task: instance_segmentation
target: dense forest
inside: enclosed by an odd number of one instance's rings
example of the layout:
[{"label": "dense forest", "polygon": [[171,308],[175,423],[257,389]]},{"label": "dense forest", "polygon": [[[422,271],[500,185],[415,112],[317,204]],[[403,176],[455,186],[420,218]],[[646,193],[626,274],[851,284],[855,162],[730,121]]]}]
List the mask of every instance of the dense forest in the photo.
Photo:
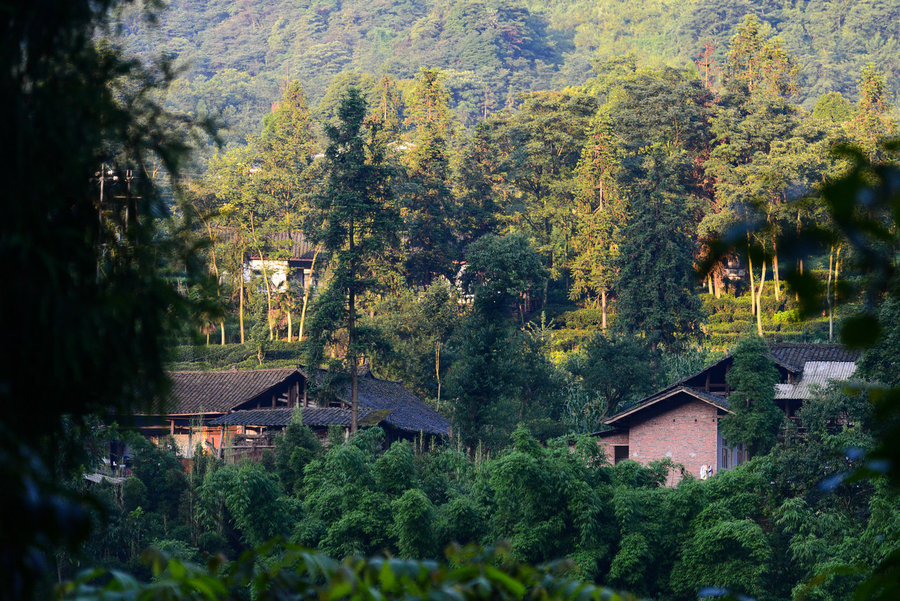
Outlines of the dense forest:
[{"label": "dense forest", "polygon": [[[898,192],[896,5],[889,2],[688,2],[288,3],[176,2],[156,16],[153,4],[70,1],[51,15],[22,5],[3,14],[9,68],[0,78],[8,119],[2,127],[18,156],[9,164],[0,244],[13,294],[0,295],[11,355],[0,364],[0,472],[9,491],[0,498],[0,599],[441,599],[578,600],[616,598],[892,599],[900,587],[900,424]],[[355,397],[359,367],[402,383],[451,421],[452,438],[387,442],[377,426],[353,428],[322,441],[296,416],[260,461],[229,465],[202,449],[185,459],[170,440],[156,446],[134,432],[133,416],[167,399],[167,371],[300,364],[347,374]],[[701,481],[672,460],[613,462],[596,442],[602,419],[727,354],[733,357],[728,438],[753,450],[749,462]],[[838,342],[866,349],[853,382],[819,389],[790,424],[774,405],[774,371],[768,341]],[[133,455],[126,479],[98,476],[111,444]],[[279,278],[276,264],[301,256],[310,263],[302,279]]]},{"label": "dense forest", "polygon": [[[381,334],[353,351],[381,376],[404,380],[419,394],[440,404],[439,389],[461,385],[470,362],[508,348],[517,359],[497,366],[508,393],[481,392],[485,398],[532,396],[562,407],[561,390],[578,388],[546,384],[562,366],[564,379],[581,381],[579,364],[597,364],[585,349],[615,354],[632,345],[632,354],[653,358],[656,386],[666,385],[729,348],[750,331],[774,341],[834,341],[838,330],[838,308],[861,300],[853,291],[859,257],[839,235],[804,261],[789,244],[803,231],[831,227],[815,196],[824,182],[847,170],[853,157],[832,152],[838,144],[855,144],[873,161],[887,156],[877,141],[898,131],[886,75],[870,63],[857,74],[856,103],[833,91],[817,99],[811,112],[797,104],[798,64],[783,42],[751,14],[728,42],[718,84],[691,68],[645,66],[633,56],[595,61],[591,77],[582,86],[520,94],[518,107],[492,112],[471,131],[463,127],[453,112],[444,70],[422,69],[404,89],[389,74],[362,86],[358,80],[342,80],[343,90],[356,90],[354,104],[329,108],[334,117],[325,128],[307,101],[302,82],[290,82],[250,143],[217,151],[203,176],[190,180],[188,198],[202,222],[201,234],[209,238],[208,263],[218,279],[217,299],[224,314],[204,325],[205,339],[226,349],[177,348],[173,358],[177,367],[262,364],[266,360],[294,360],[282,342],[316,338],[319,351],[337,357],[341,343],[332,336],[349,315],[336,315],[330,286],[312,287],[341,275],[342,299],[354,285],[354,317],[362,331]],[[310,266],[305,281],[273,281],[264,261],[249,283],[243,265],[248,256],[287,260],[301,237]],[[828,289],[827,305],[815,316],[785,291],[785,277],[803,273]],[[352,188],[369,204],[338,209],[338,199]],[[359,252],[347,254],[347,223],[359,223]],[[330,158],[352,141],[356,166]],[[717,256],[716,243],[728,239],[734,251]],[[585,345],[598,334],[613,350]],[[697,266],[709,262],[706,274],[698,279]],[[542,417],[561,418],[559,408]]]},{"label": "dense forest", "polygon": [[[843,449],[852,448],[862,453],[871,448],[871,424],[867,396],[834,390],[803,410],[807,437],[786,442],[746,465],[706,482],[689,478],[675,489],[663,486],[671,466],[664,461],[644,467],[632,460],[610,466],[591,437],[558,438],[543,446],[523,427],[514,432],[508,449],[495,456],[471,456],[452,446],[422,453],[407,442],[396,442],[383,451],[378,428],[365,429],[345,444],[340,437],[326,448],[299,422],[288,427],[273,453],[261,462],[222,467],[209,455],[197,454],[191,474],[185,475],[172,449],[158,449],[138,439],[140,459],[119,497],[111,484],[99,489],[110,523],[88,543],[87,554],[106,565],[141,573],[140,552],[149,543],[188,562],[217,553],[236,559],[242,551],[278,536],[339,558],[387,553],[403,558],[437,559],[451,542],[489,544],[506,539],[513,557],[534,564],[569,558],[568,574],[632,592],[642,598],[695,599],[699,586],[716,586],[761,599],[790,599],[803,592],[817,599],[846,599],[874,565],[895,548],[900,512],[897,499],[883,483],[859,482],[822,487],[819,483],[851,466]],[[858,425],[844,432],[829,431],[828,420],[844,411]],[[826,576],[815,584],[809,582],[820,573]]]},{"label": "dense forest", "polygon": [[299,80],[320,117],[330,117],[341,89],[350,83],[370,87],[386,73],[403,83],[412,80],[422,67],[442,69],[454,114],[462,126],[469,128],[492,112],[518,104],[518,93],[580,85],[590,77],[592,63],[632,54],[643,65],[685,67],[701,62],[712,79],[721,78],[729,40],[747,14],[755,14],[766,28],[782,37],[785,49],[797,59],[797,102],[811,111],[818,97],[836,91],[851,101],[857,100],[856,80],[863,67],[870,62],[886,73],[890,94],[898,94],[900,40],[893,24],[900,20],[900,8],[889,0],[786,2],[751,0],[723,4],[714,0],[583,1],[579,0],[473,2],[469,0],[342,2],[338,0],[308,2],[214,1],[201,3],[174,0],[160,16],[156,25],[147,27],[137,6],[124,11],[122,26],[128,47],[148,60],[167,50],[184,69],[170,90],[168,100],[176,109],[193,114],[220,116],[232,130],[227,139],[240,142],[256,131],[261,119],[278,96],[283,81]]}]

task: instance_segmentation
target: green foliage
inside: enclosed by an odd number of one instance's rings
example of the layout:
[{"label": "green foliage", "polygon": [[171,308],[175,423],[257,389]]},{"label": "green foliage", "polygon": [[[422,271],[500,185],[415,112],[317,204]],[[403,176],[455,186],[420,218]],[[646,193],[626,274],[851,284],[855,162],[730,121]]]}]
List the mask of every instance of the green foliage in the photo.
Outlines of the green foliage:
[{"label": "green foliage", "polygon": [[145,557],[154,575],[152,582],[145,584],[122,572],[89,571],[61,587],[61,599],[106,599],[115,594],[137,599],[200,599],[218,601],[248,594],[260,601],[272,601],[289,598],[300,594],[325,598],[346,598],[350,600],[425,598],[474,600],[488,597],[502,601],[519,601],[537,596],[553,601],[600,600],[623,601],[634,597],[576,580],[566,573],[563,566],[552,565],[538,568],[513,560],[505,548],[478,550],[469,548],[452,550],[446,562],[391,559],[355,559],[340,563],[328,557],[291,546],[276,546],[269,544],[227,566],[214,561],[205,567],[199,567],[157,552],[148,552]]},{"label": "green foliage", "polygon": [[877,344],[866,350],[859,363],[860,375],[867,381],[880,383],[887,386],[896,387],[900,384],[900,367],[896,350],[900,345],[900,301],[889,297],[882,303],[878,314],[879,322],[885,325]]},{"label": "green foliage", "polygon": [[389,495],[396,496],[410,488],[412,485],[415,472],[412,449],[409,443],[398,441],[391,445],[389,449],[377,459],[374,466],[376,479],[378,483],[378,488]]},{"label": "green foliage", "polygon": [[[602,408],[601,412],[595,416],[599,421],[619,410],[624,405],[636,401],[652,391],[654,381],[650,350],[638,339],[622,336],[610,336],[599,333],[595,333],[578,354],[571,356],[567,368],[578,380],[578,384],[586,393],[600,401]],[[600,427],[597,422],[594,427]]]},{"label": "green foliage", "polygon": [[[133,475],[140,480],[146,493],[143,502],[137,503],[146,511],[157,512],[171,517],[176,514],[180,497],[186,487],[186,483],[182,466],[177,457],[174,440],[165,437],[158,446],[141,436],[134,435],[126,440],[135,453],[132,466]],[[132,485],[133,492],[139,487]]]},{"label": "green foliage", "polygon": [[222,533],[229,527],[235,528],[245,546],[256,546],[276,536],[286,534],[289,526],[287,509],[281,500],[283,492],[276,475],[268,472],[259,464],[247,463],[238,466],[226,466],[206,474],[199,494],[199,502],[203,505],[202,518],[205,530]]},{"label": "green foliage", "polygon": [[[447,542],[511,540],[511,554],[533,562],[570,558],[569,570],[656,598],[690,598],[705,584],[765,598],[845,598],[856,585],[887,597],[896,560],[897,507],[888,487],[846,478],[849,469],[897,469],[857,455],[878,445],[881,460],[896,458],[896,392],[830,390],[800,413],[801,426],[775,447],[771,367],[740,345],[732,372],[734,418],[723,421],[728,442],[747,442],[755,461],[702,483],[685,477],[676,489],[661,487],[680,468],[670,462],[608,466],[590,439],[545,441],[565,417],[574,429],[587,430],[605,410],[643,393],[621,382],[651,380],[633,341],[589,336],[607,321],[665,351],[659,377],[669,383],[705,361],[701,354],[673,354],[701,337],[692,261],[717,255],[711,239],[755,218],[767,229],[740,226],[736,240],[749,248],[755,270],[780,258],[785,279],[813,290],[825,267],[795,262],[811,241],[844,248],[852,277],[867,294],[867,313],[843,326],[844,339],[868,344],[883,336],[861,365],[866,376],[891,384],[894,308],[880,301],[896,295],[896,167],[878,137],[893,131],[888,79],[874,66],[862,70],[856,107],[835,96],[824,98],[811,118],[791,103],[800,64],[819,65],[837,55],[845,72],[854,27],[884,44],[866,53],[891,57],[897,37],[882,25],[860,26],[863,13],[890,23],[896,11],[868,1],[846,6],[754,4],[764,19],[745,18],[748,6],[718,8],[705,0],[685,4],[552,2],[520,4],[455,0],[448,3],[353,2],[204,4],[197,19],[176,1],[161,30],[178,33],[171,45],[200,59],[166,98],[186,112],[221,115],[235,125],[227,140],[251,142],[216,157],[191,199],[212,244],[207,255],[219,285],[207,287],[195,276],[185,227],[164,234],[152,224],[167,209],[148,184],[154,161],[172,175],[183,147],[159,107],[151,70],[131,82],[123,55],[102,43],[85,47],[106,4],[69,6],[45,22],[13,12],[8,82],[16,159],[4,254],[38,271],[10,269],[14,294],[5,296],[17,355],[0,378],[10,409],[0,461],[12,491],[0,514],[21,516],[21,528],[6,528],[2,596],[26,597],[44,552],[68,571],[72,550],[50,545],[84,538],[88,516],[100,525],[83,551],[86,559],[133,571],[141,548],[154,544],[182,557],[222,552],[228,557],[279,534],[342,557],[388,553],[433,558]],[[329,284],[315,302],[310,355],[318,365],[327,350],[353,368],[365,353],[439,402],[445,377],[459,447],[423,456],[401,442],[382,453],[384,434],[375,427],[322,451],[308,429],[293,423],[262,464],[220,467],[212,457],[198,457],[186,478],[170,442],[157,449],[136,441],[135,475],[119,489],[102,483],[89,515],[60,485],[79,488],[94,445],[85,410],[161,397],[161,344],[188,311],[225,328],[221,308],[249,304],[252,346],[172,352],[183,363],[297,362],[289,343],[271,342],[297,298],[272,291],[269,277],[245,287],[242,263],[248,254],[286,256],[268,236],[289,233],[303,221],[310,238],[330,251]],[[500,556],[447,568],[431,564],[357,561],[342,565],[291,549],[279,549],[204,570],[157,558],[156,581],[144,586],[118,573],[106,574],[111,593],[193,597],[378,596],[434,592],[446,570],[469,569],[437,596],[553,597],[554,581]],[[513,95],[543,82],[584,76],[588,55],[632,44],[653,62],[679,43],[690,56],[705,33],[733,40],[719,97],[695,76],[681,69],[639,67],[635,56],[595,62],[597,77],[581,89]],[[756,310],[758,331],[768,336],[815,336],[801,321],[813,304],[779,299],[779,283]],[[138,215],[111,202],[128,190],[113,186],[100,216],[85,182],[101,160],[139,174],[130,193],[143,195]],[[750,298],[710,294],[709,342],[723,347],[752,324]],[[526,325],[528,308],[542,286],[541,302],[570,297],[601,307],[568,313],[580,333],[557,334],[551,321]],[[475,296],[472,310],[461,309],[451,287],[427,282],[446,274],[464,242]],[[315,119],[338,115],[324,161],[316,162],[310,114],[295,73],[320,101]],[[562,337],[581,357],[564,408],[560,372],[547,356]],[[406,78],[435,56],[449,69],[422,71],[416,84],[341,70],[350,65],[386,65]],[[453,108],[466,126],[485,120],[454,158]],[[408,243],[406,277],[425,291],[400,298],[400,239]],[[835,160],[826,148],[845,134],[865,147]],[[808,61],[823,22],[842,38]],[[284,79],[283,95],[256,139],[250,133]],[[131,43],[143,27],[128,8],[116,14]],[[95,594],[101,586],[87,576],[64,594]],[[851,297],[843,280],[830,288],[828,306]],[[398,348],[378,347],[373,326],[384,326]],[[399,89],[406,91],[409,135],[404,137]],[[58,165],[59,178],[36,175],[35,165]],[[792,200],[821,188],[823,203]],[[19,23],[41,23],[37,34],[20,35]],[[653,16],[626,28],[624,14]],[[206,306],[185,301],[207,294],[217,299]],[[847,72],[833,81],[849,97]],[[522,330],[507,318],[514,301]],[[397,157],[409,173],[386,168]],[[35,418],[25,397],[46,413]],[[84,452],[66,454],[82,437]]]},{"label": "green foliage", "polygon": [[374,353],[373,362],[380,376],[403,380],[404,386],[426,399],[433,399],[440,409],[443,399],[443,385],[453,358],[452,348],[448,343],[463,320],[459,291],[446,282],[435,281],[422,292],[405,291],[396,296],[388,296],[375,307],[375,318],[376,326],[389,344],[389,350]]},{"label": "green foliage", "polygon": [[606,300],[616,281],[618,249],[621,243],[621,227],[624,223],[626,206],[623,195],[619,189],[620,166],[619,145],[611,124],[611,116],[607,110],[599,110],[593,120],[590,132],[577,167],[577,191],[578,220],[572,243],[576,254],[572,266],[573,284],[569,295],[574,298],[587,297],[592,300],[594,305],[600,303],[603,312],[602,326],[606,327]]},{"label": "green foliage", "polygon": [[[723,5],[712,0],[673,3],[656,0],[591,2],[584,0],[473,3],[461,0],[451,2],[392,0],[373,4],[322,2],[298,4],[286,0],[242,5],[227,2],[202,5],[181,0],[171,2],[152,28],[140,22],[140,7],[127,7],[121,20],[124,43],[147,57],[158,51],[172,51],[186,67],[167,100],[181,112],[219,117],[231,127],[226,139],[235,142],[256,131],[260,120],[278,95],[278,84],[288,78],[301,80],[314,102],[328,93],[336,76],[353,73],[352,85],[371,88],[382,73],[389,72],[401,79],[412,80],[422,67],[444,69],[452,107],[467,127],[512,103],[519,92],[580,84],[588,76],[592,61],[631,54],[649,65],[692,65],[706,43],[711,43],[711,84],[716,85],[732,38],[748,15],[757,15],[760,29],[777,32],[783,48],[796,57],[799,100],[810,109],[817,97],[834,90],[855,99],[857,73],[870,61],[886,71],[892,94],[897,96],[897,33],[888,25],[898,17],[897,8],[887,1],[869,0],[841,4],[827,3],[782,4],[761,0]],[[329,119],[340,92],[331,94],[321,120]]]},{"label": "green foliage", "polygon": [[452,365],[447,384],[452,420],[456,434],[465,445],[472,450],[480,440],[491,446],[503,443],[512,424],[514,398],[510,393],[509,385],[517,366],[514,359],[508,351],[513,334],[509,324],[494,312],[476,311],[464,321],[457,333],[457,339],[454,343],[457,358]]},{"label": "green foliage", "polygon": [[750,457],[767,453],[776,442],[776,437],[783,420],[783,415],[774,402],[775,385],[779,380],[778,372],[768,354],[768,346],[762,338],[750,336],[741,341],[733,352],[733,364],[727,376],[728,385],[733,391],[727,400],[732,413],[721,420],[722,437],[730,444],[744,444]]},{"label": "green foliage", "polygon": [[409,142],[411,147],[405,157],[408,164],[408,188],[403,196],[402,210],[406,235],[405,245],[406,249],[405,266],[407,281],[412,285],[426,286],[440,276],[448,278],[454,275],[454,239],[452,227],[455,210],[449,184],[449,141],[452,135],[451,123],[446,91],[441,82],[438,71],[423,69],[416,81],[408,101],[408,122],[413,128]]},{"label": "green foliage", "polygon": [[773,552],[759,525],[752,520],[736,518],[722,507],[712,504],[701,512],[694,527],[694,535],[685,543],[680,560],[673,570],[672,590],[678,598],[689,599],[695,596],[698,573],[703,575],[703,582],[709,586],[752,596],[759,599],[768,598],[765,579],[767,564],[773,560]]},{"label": "green foliage", "polygon": [[394,519],[393,532],[397,539],[397,545],[401,557],[418,558],[430,558],[434,556],[434,539],[435,510],[430,500],[421,490],[410,488],[404,492],[400,498],[393,502],[392,509],[395,515]]},{"label": "green foliage", "polygon": [[520,303],[522,296],[534,290],[546,274],[538,255],[523,234],[511,234],[501,237],[488,234],[469,245],[466,252],[467,265],[464,276],[467,288],[474,292],[479,306],[489,304],[498,308],[510,302]]},{"label": "green foliage", "polygon": [[645,157],[636,178],[631,216],[623,231],[623,242],[617,290],[619,296],[617,325],[627,332],[646,337],[654,349],[661,347],[671,349],[702,337],[699,327],[700,304],[693,292],[695,284],[692,262],[692,241],[684,226],[688,220],[687,206],[683,202],[684,189],[678,190],[677,177],[673,170],[678,169],[680,161],[674,161],[663,152],[657,151]]},{"label": "green foliage", "polygon": [[307,348],[307,363],[315,366],[322,365],[326,346],[342,345],[343,370],[350,373],[353,417],[351,427],[354,432],[357,427],[357,363],[374,344],[374,332],[358,326],[360,307],[367,293],[377,290],[384,283],[378,281],[379,264],[396,240],[399,219],[388,182],[390,169],[385,162],[383,143],[376,137],[377,122],[370,122],[365,128],[366,104],[359,89],[351,88],[341,101],[338,123],[325,126],[329,142],[326,154],[327,183],[322,193],[315,198],[313,210],[305,226],[306,235],[321,245],[330,257],[330,276],[326,288],[313,305]]},{"label": "green foliage", "polygon": [[305,466],[322,453],[322,444],[309,427],[302,424],[299,410],[295,410],[295,418],[275,440],[274,462],[281,484],[286,491],[297,492],[301,486]]},{"label": "green foliage", "polygon": [[777,37],[770,37],[764,32],[756,15],[748,14],[730,41],[726,62],[725,85],[732,88],[741,87],[751,93],[758,93],[776,96],[787,96],[797,92],[797,76],[799,69],[790,53],[787,52],[781,39]]}]

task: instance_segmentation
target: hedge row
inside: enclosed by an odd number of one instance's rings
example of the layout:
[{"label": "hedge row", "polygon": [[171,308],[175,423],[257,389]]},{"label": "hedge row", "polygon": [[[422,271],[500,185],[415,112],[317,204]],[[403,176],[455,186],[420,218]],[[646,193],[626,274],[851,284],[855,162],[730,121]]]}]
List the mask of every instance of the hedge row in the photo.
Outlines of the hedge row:
[{"label": "hedge row", "polygon": [[[257,354],[257,347],[252,344],[238,344],[212,345],[186,345],[169,347],[169,363],[171,369],[211,369],[230,366],[243,367],[250,367],[258,365]],[[301,361],[300,347],[296,342],[276,341],[271,341],[266,344],[265,355],[265,363],[269,366],[277,363],[296,364]]]}]

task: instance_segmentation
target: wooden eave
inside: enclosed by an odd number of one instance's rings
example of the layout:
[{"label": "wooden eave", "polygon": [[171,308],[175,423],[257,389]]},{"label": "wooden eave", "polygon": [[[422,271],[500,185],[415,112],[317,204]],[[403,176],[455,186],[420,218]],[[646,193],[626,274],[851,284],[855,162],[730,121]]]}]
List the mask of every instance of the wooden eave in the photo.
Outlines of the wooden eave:
[{"label": "wooden eave", "polygon": [[614,426],[616,422],[656,405],[681,393],[685,393],[694,398],[700,401],[710,405],[723,412],[728,413],[733,413],[724,404],[724,398],[721,402],[692,388],[685,386],[679,386],[662,391],[656,397],[652,397],[644,402],[625,410],[604,421],[605,425]]}]

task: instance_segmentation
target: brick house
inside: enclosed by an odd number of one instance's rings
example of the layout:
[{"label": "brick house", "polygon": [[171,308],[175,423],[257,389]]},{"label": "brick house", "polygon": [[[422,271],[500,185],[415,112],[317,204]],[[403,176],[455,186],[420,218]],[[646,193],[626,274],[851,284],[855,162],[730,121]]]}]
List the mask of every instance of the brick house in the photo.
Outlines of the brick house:
[{"label": "brick house", "polygon": [[[596,434],[599,444],[615,464],[629,458],[643,464],[668,457],[695,477],[700,478],[737,466],[749,459],[743,445],[731,444],[722,438],[718,421],[730,412],[727,400],[730,392],[726,379],[734,358],[728,356],[714,364],[612,415],[603,422],[607,429]],[[800,406],[814,397],[818,386],[825,387],[829,382],[848,380],[855,372],[858,353],[836,345],[794,344],[775,344],[770,347],[771,355],[780,376],[775,392],[775,401],[789,420],[796,421]],[[669,484],[677,483],[681,475],[671,475]]]}]

